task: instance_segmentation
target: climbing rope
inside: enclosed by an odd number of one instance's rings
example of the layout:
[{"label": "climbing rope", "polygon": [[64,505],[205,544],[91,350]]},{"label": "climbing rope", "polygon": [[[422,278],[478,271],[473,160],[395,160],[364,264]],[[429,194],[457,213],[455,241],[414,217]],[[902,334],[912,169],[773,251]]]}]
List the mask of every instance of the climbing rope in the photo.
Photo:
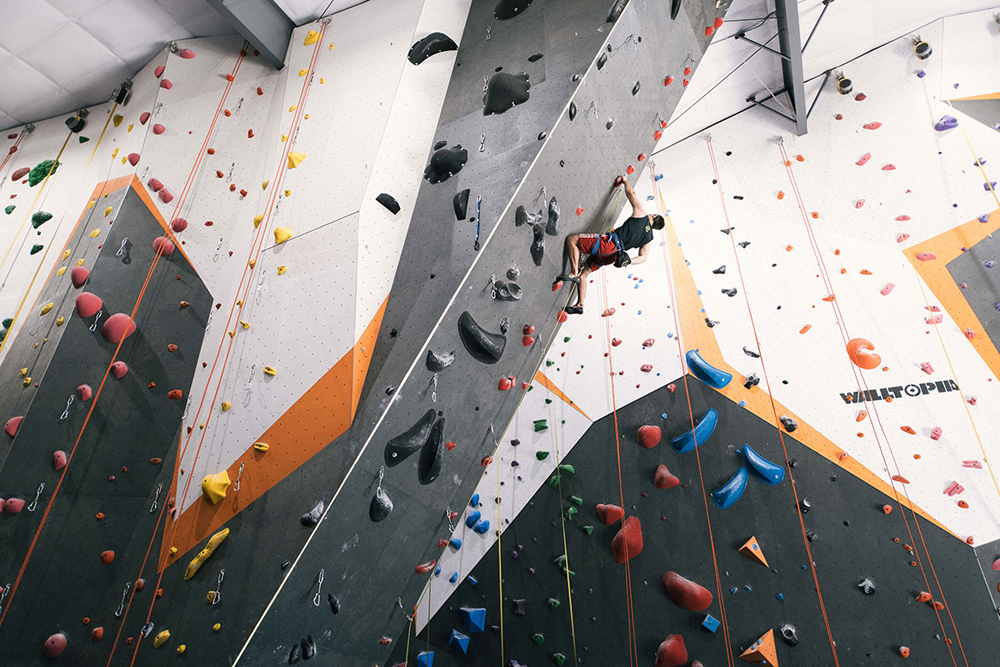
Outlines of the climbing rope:
[{"label": "climbing rope", "polygon": [[[26,133],[23,129],[19,134],[14,144],[0,163],[0,171],[1,173],[10,159],[16,152],[22,140],[26,135]],[[6,175],[0,175],[0,179],[6,178]]]},{"label": "climbing rope", "polygon": [[574,665],[579,665],[575,627],[575,620],[573,606],[571,579],[570,573],[571,567],[568,551],[566,532],[566,518],[563,509],[563,495],[561,483],[560,455],[558,437],[559,426],[555,425],[553,432],[556,454],[556,474],[559,497],[559,503],[564,559],[564,567],[566,578],[568,605],[570,614],[571,636],[574,658]]}]

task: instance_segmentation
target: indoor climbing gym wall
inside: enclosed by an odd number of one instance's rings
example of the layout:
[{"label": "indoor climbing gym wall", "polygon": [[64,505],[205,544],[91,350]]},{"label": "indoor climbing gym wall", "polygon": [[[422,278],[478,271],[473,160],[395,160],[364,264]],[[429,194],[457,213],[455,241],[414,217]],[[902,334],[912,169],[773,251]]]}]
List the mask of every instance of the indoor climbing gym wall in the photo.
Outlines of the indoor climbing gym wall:
[{"label": "indoor climbing gym wall", "polygon": [[[281,69],[239,34],[172,41],[99,105],[0,134],[0,423],[0,665],[334,665],[408,667],[580,665],[677,667],[813,665],[991,665],[1000,607],[1000,489],[991,455],[1000,446],[999,207],[993,163],[1000,159],[1000,7],[922,8],[859,35],[850,48],[832,43],[848,12],[869,19],[856,0],[799,2],[806,59],[807,133],[797,133],[791,97],[782,94],[787,2],[749,0],[368,0],[293,27]],[[571,276],[567,239],[616,229],[634,213],[620,176],[634,189],[635,206],[666,221],[630,263]]]}]

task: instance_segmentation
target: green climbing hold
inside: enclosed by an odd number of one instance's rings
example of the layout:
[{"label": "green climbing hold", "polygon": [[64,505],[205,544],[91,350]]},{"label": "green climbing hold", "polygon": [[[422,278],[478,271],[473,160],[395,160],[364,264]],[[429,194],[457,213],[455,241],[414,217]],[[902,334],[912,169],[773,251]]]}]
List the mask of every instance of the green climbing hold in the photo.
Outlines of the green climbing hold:
[{"label": "green climbing hold", "polygon": [[592,525],[586,525],[588,526],[583,526],[583,531],[588,535],[592,535],[594,530],[594,526]]},{"label": "green climbing hold", "polygon": [[594,593],[594,589],[593,588],[589,588],[587,593],[592,595]]},{"label": "green climbing hold", "polygon": [[545,401],[546,404],[550,404],[552,403],[552,399],[546,398]]},{"label": "green climbing hold", "polygon": [[51,160],[46,160],[36,165],[28,174],[28,180],[31,187],[33,187],[44,180],[47,176],[55,174],[61,163]]},{"label": "green climbing hold", "polygon": [[536,633],[532,635],[532,640],[538,645],[539,645],[543,644],[545,640],[544,636],[540,633]]},{"label": "green climbing hold", "polygon": [[0,330],[0,341],[4,340],[6,337],[8,333],[8,329],[4,328],[3,330]]},{"label": "green climbing hold", "polygon": [[555,362],[550,360],[546,360],[546,362],[545,362],[547,367],[551,367]]},{"label": "green climbing hold", "polygon": [[569,474],[575,474],[575,469],[572,465],[568,464],[563,464],[558,466],[558,469],[562,472]]},{"label": "green climbing hold", "polygon": [[9,329],[13,322],[13,318],[5,318],[0,324],[3,328],[8,329]]},{"label": "green climbing hold", "polygon": [[549,480],[549,486],[554,488],[555,487],[559,485],[559,478],[557,475],[553,475]]},{"label": "green climbing hold", "polygon": [[565,655],[560,653],[555,653],[551,656],[553,661],[556,664],[560,666],[564,665],[567,659]]},{"label": "green climbing hold", "polygon": [[15,210],[16,206],[12,204],[10,205],[9,205],[4,209],[6,214],[9,215]]},{"label": "green climbing hold", "polygon": [[583,502],[583,499],[575,495],[570,497],[570,501],[577,505],[578,506],[582,506]]},{"label": "green climbing hold", "polygon": [[547,419],[533,420],[534,430],[536,432],[544,431],[548,429]]},{"label": "green climbing hold", "polygon": [[538,451],[540,452],[536,452],[536,458],[540,461],[545,459],[549,456],[549,452],[547,451]]},{"label": "green climbing hold", "polygon": [[596,616],[592,616],[591,618],[592,622],[597,622],[597,620]]},{"label": "green climbing hold", "polygon": [[571,506],[567,509],[566,513],[566,517],[568,520],[572,520],[573,516],[579,512],[578,508]]},{"label": "green climbing hold", "polygon": [[44,245],[38,244],[34,244],[30,250],[30,254],[33,255],[41,251],[44,247]]},{"label": "green climbing hold", "polygon": [[564,554],[565,555],[561,555],[554,560],[554,564],[555,564],[560,567],[564,567],[566,563],[567,559],[566,555]]},{"label": "green climbing hold", "polygon": [[560,600],[550,597],[547,601],[547,606],[551,609],[556,609],[560,607]]},{"label": "green climbing hold", "polygon": [[48,212],[39,210],[34,213],[31,218],[32,227],[36,229],[54,216]]},{"label": "green climbing hold", "polygon": [[88,142],[90,140],[89,137],[81,136],[79,138],[79,143],[83,144],[84,143]]},{"label": "green climbing hold", "polygon": [[567,336],[565,337],[564,338],[564,342],[569,342],[571,339],[571,337]]}]

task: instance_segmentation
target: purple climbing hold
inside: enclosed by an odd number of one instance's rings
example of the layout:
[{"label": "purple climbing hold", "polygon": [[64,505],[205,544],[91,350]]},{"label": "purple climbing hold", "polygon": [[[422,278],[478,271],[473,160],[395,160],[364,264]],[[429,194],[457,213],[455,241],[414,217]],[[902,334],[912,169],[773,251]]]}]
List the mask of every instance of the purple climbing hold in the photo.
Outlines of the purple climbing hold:
[{"label": "purple climbing hold", "polygon": [[990,216],[989,212],[979,216],[978,218],[979,222],[984,223],[988,222]]},{"label": "purple climbing hold", "polygon": [[945,115],[935,124],[934,129],[939,132],[955,128],[958,124],[958,119],[952,116]]},{"label": "purple climbing hold", "polygon": [[985,191],[993,191],[995,190],[997,186],[997,182],[995,181],[991,181],[989,182],[984,182],[983,186]]},{"label": "purple climbing hold", "polygon": [[923,78],[926,76],[926,72],[923,70],[919,70],[915,73],[918,77],[919,78]]}]

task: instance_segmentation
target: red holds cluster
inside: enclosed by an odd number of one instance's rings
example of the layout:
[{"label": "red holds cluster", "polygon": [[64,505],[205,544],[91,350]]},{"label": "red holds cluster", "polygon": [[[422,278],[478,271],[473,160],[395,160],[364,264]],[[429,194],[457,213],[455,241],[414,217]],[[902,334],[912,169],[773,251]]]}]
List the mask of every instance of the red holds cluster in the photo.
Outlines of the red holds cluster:
[{"label": "red holds cluster", "polygon": [[106,340],[115,344],[119,343],[136,331],[136,327],[135,322],[131,320],[130,316],[123,313],[116,313],[107,319],[102,326],[102,334]]},{"label": "red holds cluster", "polygon": [[93,316],[102,309],[103,304],[102,300],[95,294],[88,292],[82,292],[77,297],[75,301],[76,310],[79,316],[83,318],[88,318]]},{"label": "red holds cluster", "polygon": [[611,525],[621,520],[624,516],[624,510],[620,507],[608,504],[597,504],[596,510],[599,520],[606,525]]},{"label": "red holds cluster", "polygon": [[712,593],[702,586],[672,571],[667,571],[661,579],[668,598],[675,604],[685,610],[694,612],[707,610],[712,604],[714,599]]},{"label": "red holds cluster", "polygon": [[682,635],[673,634],[668,636],[660,645],[657,652],[655,667],[681,667],[687,663],[688,659],[688,654]]},{"label": "red holds cluster", "polygon": [[642,551],[643,545],[643,541],[641,529],[641,523],[638,517],[633,516],[626,518],[622,527],[615,536],[612,541],[612,551],[616,562],[622,564],[635,557]]},{"label": "red holds cluster", "polygon": [[175,251],[175,245],[168,237],[161,236],[153,240],[153,250],[164,256],[169,256]]},{"label": "red holds cluster", "polygon": [[651,425],[644,425],[639,428],[637,438],[638,443],[643,447],[648,449],[656,446],[661,441],[662,433],[659,426]]}]

